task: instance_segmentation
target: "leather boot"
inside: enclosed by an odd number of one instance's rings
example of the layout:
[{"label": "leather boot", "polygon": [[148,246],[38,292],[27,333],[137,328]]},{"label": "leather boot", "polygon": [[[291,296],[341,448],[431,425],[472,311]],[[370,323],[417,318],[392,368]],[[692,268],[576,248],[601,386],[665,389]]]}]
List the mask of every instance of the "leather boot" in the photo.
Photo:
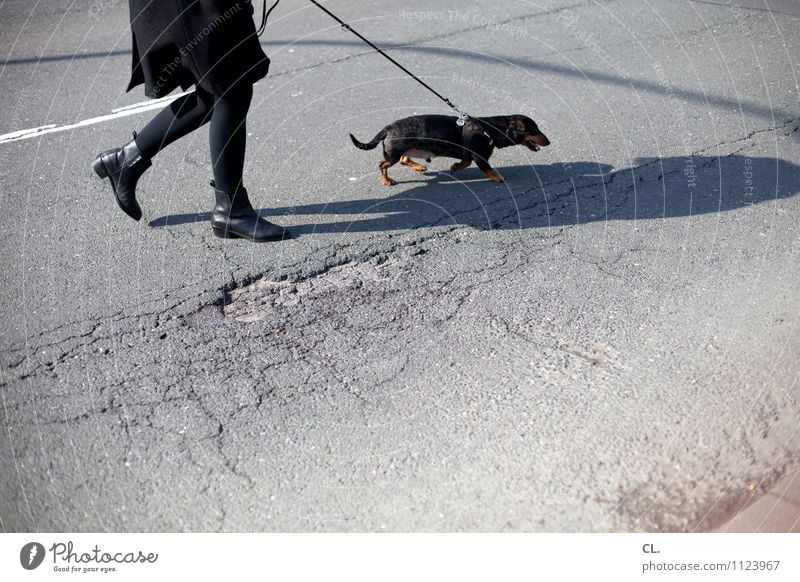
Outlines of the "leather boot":
[{"label": "leather boot", "polygon": [[215,235],[221,238],[241,238],[255,242],[262,242],[282,240],[290,238],[288,231],[284,228],[271,223],[259,217],[251,205],[246,189],[242,187],[234,194],[227,193],[216,188],[212,181],[210,185],[214,188],[216,203],[212,216],[212,227]]},{"label": "leather boot", "polygon": [[142,212],[135,196],[136,185],[139,179],[151,165],[151,160],[144,157],[135,141],[136,133],[133,133],[134,139],[122,147],[99,154],[93,163],[93,170],[102,178],[109,178],[118,205],[124,212],[137,221],[141,219]]}]

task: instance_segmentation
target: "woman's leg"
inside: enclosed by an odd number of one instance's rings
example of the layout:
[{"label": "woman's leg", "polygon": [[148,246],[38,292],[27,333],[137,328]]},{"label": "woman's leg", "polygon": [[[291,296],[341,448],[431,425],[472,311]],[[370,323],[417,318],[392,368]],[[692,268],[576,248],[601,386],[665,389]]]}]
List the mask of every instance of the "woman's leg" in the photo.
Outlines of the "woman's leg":
[{"label": "woman's leg", "polygon": [[209,140],[212,168],[217,189],[230,193],[235,193],[241,188],[246,148],[246,119],[253,95],[252,85],[246,83],[232,88],[223,95],[215,97],[209,133]]},{"label": "woman's leg", "polygon": [[117,202],[123,211],[137,221],[143,214],[136,198],[137,182],[150,166],[152,157],[169,144],[199,127],[208,121],[212,113],[214,100],[212,95],[198,87],[196,91],[179,98],[166,107],[151,120],[133,140],[119,148],[101,153],[93,162],[93,169],[102,178],[109,178]]},{"label": "woman's leg", "polygon": [[172,102],[155,116],[135,137],[135,141],[145,158],[151,158],[168,145],[200,127],[212,118],[214,100],[214,96],[198,86],[195,91]]},{"label": "woman's leg", "polygon": [[212,227],[216,235],[223,238],[241,238],[258,242],[281,240],[290,236],[284,228],[273,224],[260,217],[250,202],[247,191],[242,184],[242,178],[246,149],[246,119],[253,94],[252,84],[237,85],[224,94],[215,98],[214,111],[209,132],[209,141],[214,179],[216,205],[212,214]]}]

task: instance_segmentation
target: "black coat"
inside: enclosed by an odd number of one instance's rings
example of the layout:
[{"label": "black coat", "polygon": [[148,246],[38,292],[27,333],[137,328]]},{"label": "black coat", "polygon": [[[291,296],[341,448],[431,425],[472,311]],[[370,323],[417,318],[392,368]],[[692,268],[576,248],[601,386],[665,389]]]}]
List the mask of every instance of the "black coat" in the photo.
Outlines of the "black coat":
[{"label": "black coat", "polygon": [[129,0],[133,46],[132,76],[127,90],[144,83],[146,96],[156,98],[163,97],[179,86],[185,89],[195,84],[217,95],[223,94],[237,82],[253,83],[267,75],[270,61],[261,48],[252,18],[253,6],[249,0]]}]

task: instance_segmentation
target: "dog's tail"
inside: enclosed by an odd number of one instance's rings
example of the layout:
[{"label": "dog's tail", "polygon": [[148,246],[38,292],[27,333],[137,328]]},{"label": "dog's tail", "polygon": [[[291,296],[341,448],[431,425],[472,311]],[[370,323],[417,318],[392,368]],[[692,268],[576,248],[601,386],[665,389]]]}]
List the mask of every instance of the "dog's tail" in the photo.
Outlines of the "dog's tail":
[{"label": "dog's tail", "polygon": [[373,139],[373,140],[366,144],[361,142],[350,133],[350,137],[352,141],[356,147],[362,150],[371,150],[377,147],[377,145],[383,141],[387,135],[388,129],[384,127]]}]

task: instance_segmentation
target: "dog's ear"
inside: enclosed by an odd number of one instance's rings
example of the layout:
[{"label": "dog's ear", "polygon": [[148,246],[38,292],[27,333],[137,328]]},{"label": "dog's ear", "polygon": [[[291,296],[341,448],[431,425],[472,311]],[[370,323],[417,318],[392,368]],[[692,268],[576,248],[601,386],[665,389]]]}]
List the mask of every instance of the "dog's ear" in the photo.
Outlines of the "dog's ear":
[{"label": "dog's ear", "polygon": [[505,134],[508,139],[514,144],[516,144],[523,134],[523,132],[520,132],[516,127],[512,126],[506,130]]},{"label": "dog's ear", "polygon": [[506,137],[512,142],[515,146],[519,141],[525,134],[525,128],[523,124],[515,120],[509,126],[505,133]]}]

